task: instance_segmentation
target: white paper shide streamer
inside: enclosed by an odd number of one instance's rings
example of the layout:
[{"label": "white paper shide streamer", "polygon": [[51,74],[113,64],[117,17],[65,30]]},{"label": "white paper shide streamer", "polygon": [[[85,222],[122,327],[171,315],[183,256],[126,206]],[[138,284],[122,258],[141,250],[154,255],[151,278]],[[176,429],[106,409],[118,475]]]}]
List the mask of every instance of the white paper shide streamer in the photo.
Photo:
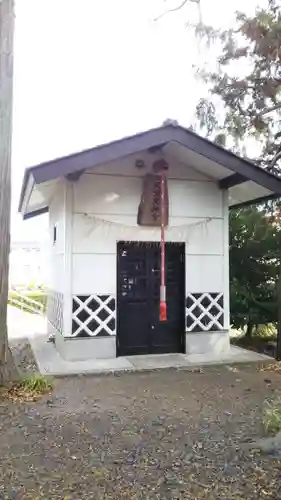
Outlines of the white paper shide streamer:
[{"label": "white paper shide streamer", "polygon": [[[92,225],[85,236],[88,236],[97,230],[100,236],[105,238],[109,237],[116,239],[116,241],[120,240],[131,241],[144,241],[149,240],[160,241],[161,232],[159,228],[154,228],[139,226],[128,225],[116,222],[114,222],[89,214],[84,214],[84,216]],[[206,231],[206,237],[207,235],[207,225],[214,219],[211,217],[192,223],[176,226],[168,226],[166,229],[166,237],[167,241],[176,242],[188,242],[195,230],[202,230]]]}]

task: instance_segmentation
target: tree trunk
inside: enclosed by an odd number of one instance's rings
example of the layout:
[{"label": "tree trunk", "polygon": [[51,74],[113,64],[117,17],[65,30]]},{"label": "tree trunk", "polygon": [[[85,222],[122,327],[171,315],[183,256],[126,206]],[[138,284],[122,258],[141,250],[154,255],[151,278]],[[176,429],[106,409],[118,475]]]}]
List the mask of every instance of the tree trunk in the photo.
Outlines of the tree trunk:
[{"label": "tree trunk", "polygon": [[251,338],[252,337],[253,327],[254,325],[249,321],[247,325],[247,327],[245,335],[247,338]]},{"label": "tree trunk", "polygon": [[[278,317],[277,338],[277,342],[276,357],[277,361],[281,361],[281,257],[280,255],[279,274],[279,275],[277,283],[277,306],[278,310],[277,311]],[[280,241],[280,252],[281,250],[281,239]]]},{"label": "tree trunk", "polygon": [[17,377],[17,371],[8,345],[7,324],[7,311],[9,266],[10,238],[11,183],[11,149],[12,127],[12,102],[13,80],[13,43],[14,21],[14,4],[13,0],[0,0],[0,233],[1,237],[0,250],[0,385]]}]

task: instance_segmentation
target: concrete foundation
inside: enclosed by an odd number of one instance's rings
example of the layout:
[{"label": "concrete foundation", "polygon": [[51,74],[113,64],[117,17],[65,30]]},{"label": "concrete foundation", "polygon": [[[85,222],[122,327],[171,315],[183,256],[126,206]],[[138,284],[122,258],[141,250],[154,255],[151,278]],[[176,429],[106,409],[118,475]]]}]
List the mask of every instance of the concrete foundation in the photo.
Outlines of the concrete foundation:
[{"label": "concrete foundation", "polygon": [[[54,335],[56,348],[62,358],[68,361],[83,361],[99,359],[111,359],[116,358],[116,336],[111,336],[105,337],[65,338],[49,324],[48,327],[48,334]],[[217,355],[229,353],[230,347],[230,339],[228,331],[213,331],[210,332],[186,333],[186,354],[191,355]]]},{"label": "concrete foundation", "polygon": [[45,375],[55,375],[64,376],[78,374],[96,374],[111,373],[119,371],[132,371],[171,368],[184,368],[214,364],[219,364],[259,362],[272,362],[272,358],[256,353],[252,351],[248,351],[232,346],[227,353],[215,354],[211,355],[207,354],[176,354],[121,357],[108,359],[95,359],[80,361],[70,361],[63,358],[53,344],[46,341],[48,337],[40,336],[29,338],[40,372]]},{"label": "concrete foundation", "polygon": [[56,332],[55,337],[55,344],[58,351],[62,358],[68,361],[82,361],[87,360],[116,358],[116,337],[114,336],[103,337],[71,338],[64,338],[60,333]]},{"label": "concrete foundation", "polygon": [[230,346],[229,331],[214,331],[211,332],[186,333],[186,354],[218,354],[225,353],[229,352]]}]

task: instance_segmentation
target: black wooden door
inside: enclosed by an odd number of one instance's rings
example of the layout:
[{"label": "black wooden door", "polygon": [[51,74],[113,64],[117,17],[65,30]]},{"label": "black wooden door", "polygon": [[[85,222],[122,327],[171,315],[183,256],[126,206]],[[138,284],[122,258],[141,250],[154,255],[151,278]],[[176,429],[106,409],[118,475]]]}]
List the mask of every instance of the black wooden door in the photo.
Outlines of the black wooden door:
[{"label": "black wooden door", "polygon": [[166,284],[167,306],[167,321],[159,322],[160,276],[160,247],[159,243],[131,242],[119,242],[117,248],[117,355],[124,355],[158,353],[182,352],[184,347],[185,319],[185,265],[184,261],[185,251],[184,244],[166,243]]}]

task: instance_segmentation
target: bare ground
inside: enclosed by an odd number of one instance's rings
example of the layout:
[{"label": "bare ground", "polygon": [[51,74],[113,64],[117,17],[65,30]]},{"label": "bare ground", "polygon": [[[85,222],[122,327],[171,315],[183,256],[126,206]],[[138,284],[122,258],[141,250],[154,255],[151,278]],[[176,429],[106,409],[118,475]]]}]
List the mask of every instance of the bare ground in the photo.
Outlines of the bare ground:
[{"label": "bare ground", "polygon": [[54,393],[37,402],[23,404],[9,401],[0,401],[0,498],[31,500],[44,499],[52,500],[115,499],[129,500],[140,499],[226,499],[280,499],[281,462],[267,455],[259,455],[248,449],[247,443],[263,436],[261,417],[264,400],[274,398],[281,394],[281,374],[261,371],[255,365],[231,367],[209,367],[202,371],[170,370],[99,377],[81,377],[55,380]]}]

